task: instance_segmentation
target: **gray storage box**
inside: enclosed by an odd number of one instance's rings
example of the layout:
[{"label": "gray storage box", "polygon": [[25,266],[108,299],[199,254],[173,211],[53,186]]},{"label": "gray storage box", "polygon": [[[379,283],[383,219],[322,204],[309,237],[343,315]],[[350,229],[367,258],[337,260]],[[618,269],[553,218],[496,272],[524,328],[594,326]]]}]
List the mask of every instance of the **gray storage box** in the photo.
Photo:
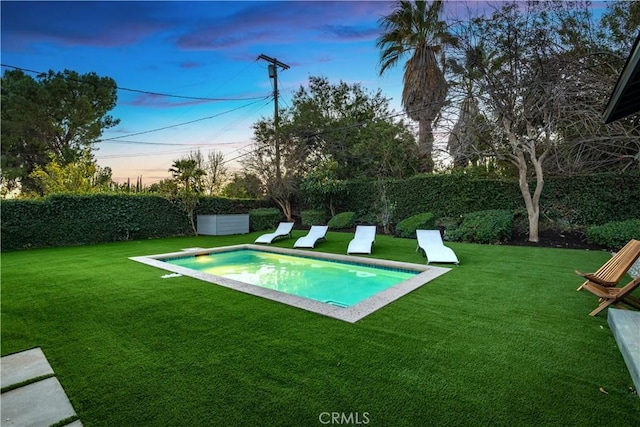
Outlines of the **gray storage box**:
[{"label": "gray storage box", "polygon": [[249,232],[249,214],[225,214],[221,215],[197,215],[197,226],[198,234],[203,235],[221,235],[244,234]]}]

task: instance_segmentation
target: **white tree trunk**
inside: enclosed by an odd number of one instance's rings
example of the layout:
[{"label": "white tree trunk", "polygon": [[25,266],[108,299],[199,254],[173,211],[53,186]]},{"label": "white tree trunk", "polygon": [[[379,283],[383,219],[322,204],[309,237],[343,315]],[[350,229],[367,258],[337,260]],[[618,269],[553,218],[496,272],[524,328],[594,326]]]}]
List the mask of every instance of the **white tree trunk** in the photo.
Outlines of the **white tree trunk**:
[{"label": "white tree trunk", "polygon": [[279,205],[283,212],[288,222],[294,222],[294,220],[292,214],[292,209],[290,201],[286,198],[276,197],[274,197],[274,199],[278,205]]},{"label": "white tree trunk", "polygon": [[[535,140],[532,139],[519,145],[517,136],[511,132],[511,123],[508,119],[504,119],[503,123],[508,136],[508,140],[512,148],[511,160],[518,169],[518,181],[527,212],[529,227],[529,232],[528,241],[538,243],[539,239],[540,198],[544,185],[543,163],[549,152],[548,148],[538,157],[536,154],[536,147]],[[531,193],[528,178],[527,154],[535,172],[536,184],[533,194]]]},{"label": "white tree trunk", "polygon": [[529,227],[529,235],[528,240],[532,242],[539,242],[539,196],[535,198],[535,194],[541,192],[543,184],[542,176],[536,176],[537,180],[536,188],[534,191],[534,196],[532,197],[527,177],[527,165],[522,152],[517,153],[518,161],[517,163],[519,175],[519,185],[525,204],[527,211]]}]

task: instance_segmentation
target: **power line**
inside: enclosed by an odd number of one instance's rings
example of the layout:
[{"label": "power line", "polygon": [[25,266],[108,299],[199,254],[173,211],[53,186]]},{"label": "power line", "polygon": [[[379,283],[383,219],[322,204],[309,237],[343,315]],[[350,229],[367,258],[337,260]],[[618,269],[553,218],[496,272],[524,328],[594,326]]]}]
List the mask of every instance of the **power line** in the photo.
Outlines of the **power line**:
[{"label": "power line", "polygon": [[266,99],[270,98],[270,96],[267,96],[248,104],[229,110],[210,116],[205,117],[193,120],[159,128],[129,134],[111,138],[106,138],[98,140],[97,142],[101,142],[112,141],[133,136],[150,133],[173,128],[202,121],[207,120],[221,116],[255,104]]},{"label": "power line", "polygon": [[[134,89],[118,86],[116,83],[116,89],[118,90],[164,97],[183,99],[220,102],[221,101],[237,101],[254,100],[265,99],[266,96],[244,97],[219,98],[199,97],[180,95],[176,95],[163,93],[144,90]],[[46,75],[48,73],[5,64],[0,64],[1,67],[10,68],[39,75]],[[82,83],[87,83],[77,79],[68,79],[70,80]]]},{"label": "power line", "polygon": [[119,144],[144,145],[169,146],[200,146],[205,144],[176,143],[167,143],[159,142],[143,141],[121,140],[101,140],[97,142],[109,141],[111,145],[112,144]]},{"label": "power line", "polygon": [[[176,154],[189,153],[195,151],[193,150],[208,147],[214,149],[210,144],[201,144],[201,146],[181,144],[161,144],[164,145],[180,145],[184,147],[183,149],[153,152],[132,153],[128,154],[108,154],[104,155],[96,154],[96,158],[101,160],[110,159],[141,157],[163,156],[170,154]],[[224,143],[218,144],[223,146],[229,144],[246,144],[232,151],[226,154],[229,155],[239,151],[253,144],[252,142],[240,141],[230,143]],[[150,143],[154,145],[160,145],[161,143],[156,144],[154,143]],[[217,148],[221,149],[222,147],[218,146]]]},{"label": "power line", "polygon": [[[253,65],[257,63],[257,59],[253,62],[248,64],[241,70],[237,72],[229,78],[223,79],[217,79],[218,86],[214,89],[205,91],[207,93],[202,93],[202,97],[211,97],[215,94],[218,93],[221,88],[225,87],[229,87],[230,83],[236,79]],[[184,120],[187,112],[191,112],[196,106],[197,102],[192,102],[188,108],[182,108],[178,111],[181,112],[175,117],[175,121]]]},{"label": "power line", "polygon": [[[312,137],[350,129],[362,126],[373,121],[389,119],[401,116],[408,116],[408,114],[423,110],[430,107],[421,107],[408,112],[403,111],[399,112],[395,111],[385,116],[368,119],[348,125],[324,130],[310,134],[302,135],[304,137]],[[140,157],[154,155],[158,155],[177,154],[190,152],[194,147],[192,146],[187,149],[179,150],[173,150],[154,153],[137,153],[125,155],[114,155],[96,156],[102,159],[124,158],[135,157]],[[227,164],[251,154],[257,150],[255,149],[251,149],[232,158],[224,161],[222,164]],[[248,147],[254,143],[250,143],[227,154],[232,154]],[[168,143],[149,143],[156,145],[173,145]]]},{"label": "power line", "polygon": [[228,79],[223,83],[222,83],[216,87],[217,88],[210,92],[212,93],[216,93],[215,92],[222,87],[227,86],[233,81],[246,71],[249,68],[253,65],[258,63],[258,59],[255,59],[254,61],[246,65],[243,69],[239,71],[232,77]]},{"label": "power line", "polygon": [[241,123],[268,105],[271,101],[270,97],[262,105],[258,104],[250,109],[246,110],[238,117],[225,125],[214,134],[209,139],[214,139],[221,136]]}]

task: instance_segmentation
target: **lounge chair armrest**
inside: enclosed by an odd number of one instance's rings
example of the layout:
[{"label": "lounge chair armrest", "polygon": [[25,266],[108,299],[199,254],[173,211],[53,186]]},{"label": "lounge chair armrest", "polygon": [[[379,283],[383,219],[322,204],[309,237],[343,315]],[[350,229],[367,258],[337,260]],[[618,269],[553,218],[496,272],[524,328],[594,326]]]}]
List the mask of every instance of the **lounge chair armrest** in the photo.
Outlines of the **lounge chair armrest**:
[{"label": "lounge chair armrest", "polygon": [[582,277],[583,277],[588,280],[599,285],[607,287],[612,287],[616,285],[616,282],[607,281],[597,277],[592,273],[585,273],[578,271],[580,270],[575,270],[575,273]]}]

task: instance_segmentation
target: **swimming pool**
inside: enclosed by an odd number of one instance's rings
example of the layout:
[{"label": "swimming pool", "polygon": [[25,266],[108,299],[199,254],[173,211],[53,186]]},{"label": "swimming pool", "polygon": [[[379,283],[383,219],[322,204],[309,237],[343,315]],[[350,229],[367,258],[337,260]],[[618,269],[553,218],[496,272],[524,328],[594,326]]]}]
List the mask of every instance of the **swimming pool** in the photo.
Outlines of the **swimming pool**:
[{"label": "swimming pool", "polygon": [[376,267],[352,262],[322,260],[317,258],[296,256],[269,252],[263,250],[241,249],[237,250],[195,256],[191,255],[166,260],[165,262],[176,265],[262,287],[343,307],[350,307],[381,291],[417,275],[420,271]]},{"label": "swimming pool", "polygon": [[373,312],[450,270],[445,268],[375,259],[253,245],[237,245],[229,247],[206,249],[197,248],[180,252],[130,258],[136,261],[182,275],[193,277],[223,286],[276,301],[349,322],[354,322]]}]

